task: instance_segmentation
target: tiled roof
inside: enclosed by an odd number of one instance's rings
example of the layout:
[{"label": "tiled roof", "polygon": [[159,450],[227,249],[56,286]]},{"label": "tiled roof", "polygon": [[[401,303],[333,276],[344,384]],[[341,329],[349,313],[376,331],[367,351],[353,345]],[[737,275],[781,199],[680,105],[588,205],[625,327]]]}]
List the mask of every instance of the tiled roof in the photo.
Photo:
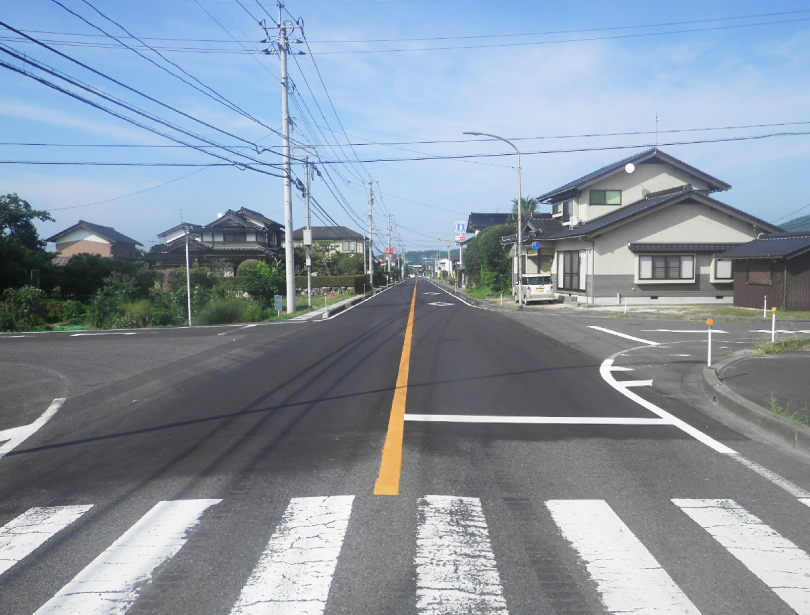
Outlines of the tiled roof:
[{"label": "tiled roof", "polygon": [[732,186],[703,172],[656,148],[652,148],[613,163],[583,176],[543,195],[537,197],[540,202],[551,202],[557,197],[562,198],[570,192],[572,194],[595,182],[621,170],[629,163],[639,164],[654,159],[658,159],[684,170],[710,184],[710,191],[728,190]]},{"label": "tiled roof", "polygon": [[48,242],[57,242],[59,238],[76,229],[83,227],[114,242],[130,243],[136,245],[144,245],[139,242],[117,231],[113,228],[79,220],[78,223],[59,233],[45,240]]},{"label": "tiled roof", "polygon": [[496,226],[509,223],[512,215],[511,213],[470,213],[467,224],[467,232],[470,233],[484,229],[492,226]]},{"label": "tiled roof", "polygon": [[799,233],[777,233],[760,235],[757,239],[734,248],[723,254],[723,258],[738,259],[791,259],[810,250],[810,232],[801,232]]},{"label": "tiled roof", "polygon": [[712,253],[723,252],[741,244],[738,242],[695,243],[681,243],[677,242],[665,243],[630,242],[628,246],[631,252],[636,253],[662,253],[677,252]]},{"label": "tiled roof", "polygon": [[[331,241],[346,240],[363,240],[364,236],[349,228],[344,226],[311,226],[312,234],[312,239],[316,241],[321,240]],[[305,227],[301,227],[293,232],[293,240],[302,240]]]},{"label": "tiled roof", "polygon": [[628,205],[620,207],[613,211],[566,230],[554,234],[550,239],[558,239],[573,238],[591,235],[614,225],[623,223],[634,217],[659,207],[670,205],[689,198],[697,200],[752,224],[763,230],[777,230],[778,227],[707,196],[702,192],[694,190],[692,186],[687,184],[675,191],[670,190],[649,195],[644,199]]}]

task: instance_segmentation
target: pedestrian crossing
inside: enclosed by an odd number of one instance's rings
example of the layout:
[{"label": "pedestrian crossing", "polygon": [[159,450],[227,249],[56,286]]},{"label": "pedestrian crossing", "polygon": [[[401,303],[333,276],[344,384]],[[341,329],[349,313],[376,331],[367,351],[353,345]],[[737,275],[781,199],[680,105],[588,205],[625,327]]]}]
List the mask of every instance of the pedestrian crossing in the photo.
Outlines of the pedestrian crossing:
[{"label": "pedestrian crossing", "polygon": [[[264,547],[231,608],[230,615],[328,615],[332,581],[345,559],[362,556],[346,548],[346,534],[363,529],[352,527],[352,515],[358,503],[353,495],[291,498],[279,522],[260,539]],[[487,513],[480,498],[428,495],[417,499],[412,567],[415,572],[415,612],[419,615],[451,615],[473,613],[508,615],[511,591],[497,560],[490,529],[498,523],[495,513]],[[543,502],[553,527],[587,572],[606,613],[671,613],[698,615],[702,612],[606,500],[553,499]],[[35,611],[35,615],[122,615],[136,604],[143,589],[161,576],[162,566],[178,554],[222,499],[190,499],[159,502]],[[810,615],[810,555],[735,501],[728,499],[673,499],[665,503],[700,535],[744,568],[752,583],[759,581],[784,603],[786,612]],[[0,527],[0,576],[9,571],[82,518],[93,505],[31,508]],[[794,523],[806,525],[806,520],[794,519]]]}]

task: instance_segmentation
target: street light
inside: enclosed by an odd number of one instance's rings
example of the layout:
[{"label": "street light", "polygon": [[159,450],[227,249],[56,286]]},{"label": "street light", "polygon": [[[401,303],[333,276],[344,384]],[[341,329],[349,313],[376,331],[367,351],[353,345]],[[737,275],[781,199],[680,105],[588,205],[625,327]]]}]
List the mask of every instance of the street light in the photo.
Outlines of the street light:
[{"label": "street light", "polygon": [[518,176],[517,226],[516,244],[517,266],[518,292],[518,310],[523,310],[522,295],[522,197],[521,174],[521,153],[517,146],[507,139],[493,134],[478,132],[465,132],[462,134],[477,136],[484,136],[494,138],[505,142],[515,149],[517,154],[518,164],[517,170]]}]

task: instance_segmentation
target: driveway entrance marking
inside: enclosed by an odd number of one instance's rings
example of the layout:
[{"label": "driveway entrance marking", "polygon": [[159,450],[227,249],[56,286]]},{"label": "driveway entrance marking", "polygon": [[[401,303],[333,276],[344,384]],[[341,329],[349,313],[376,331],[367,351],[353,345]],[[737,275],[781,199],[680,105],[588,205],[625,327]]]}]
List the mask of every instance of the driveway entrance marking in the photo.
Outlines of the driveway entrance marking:
[{"label": "driveway entrance marking", "polygon": [[382,453],[381,467],[374,491],[374,495],[399,495],[402,463],[402,452],[404,433],[404,421],[406,405],[409,370],[418,282],[415,284],[403,348],[386,438]]},{"label": "driveway entrance marking", "polygon": [[418,507],[419,519],[417,534],[416,559],[417,611],[424,615],[454,615],[462,613],[483,613],[498,615],[508,615],[500,577],[491,545],[487,525],[479,498],[428,495],[420,499]]},{"label": "driveway entrance marking", "polygon": [[222,501],[217,499],[161,501],[37,611],[34,615],[123,615],[134,603],[143,587],[150,581],[155,569],[175,555],[187,541],[191,532],[198,524],[203,513],[211,506]]},{"label": "driveway entrance marking", "polygon": [[0,447],[0,460],[6,455],[47,423],[50,419],[62,406],[66,398],[55,398],[48,408],[37,420],[30,424],[20,427],[8,429],[0,432],[0,441],[8,440],[5,444]]},{"label": "driveway entrance marking", "polygon": [[259,615],[269,613],[294,613],[318,615],[324,612],[332,580],[349,522],[354,496],[293,498],[241,593],[230,615]]},{"label": "driveway entrance marking", "polygon": [[551,500],[546,503],[553,519],[563,535],[572,545],[584,562],[589,573],[597,585],[601,600],[610,613],[631,613],[700,615],[699,611],[652,555],[605,501],[597,500]]},{"label": "driveway entrance marking", "polygon": [[694,522],[702,527],[747,568],[798,613],[806,615],[810,612],[810,556],[789,540],[785,538],[732,500],[722,499],[708,500],[672,499]]},{"label": "driveway entrance marking", "polygon": [[660,418],[638,418],[630,417],[626,418],[612,417],[565,417],[543,416],[490,416],[468,415],[437,415],[413,414],[407,413],[404,421],[416,422],[480,423],[485,424],[554,424],[577,425],[673,425],[670,421]]},{"label": "driveway entrance marking", "polygon": [[79,505],[77,506],[64,506],[32,508],[0,528],[0,575],[38,548],[53,536],[68,526],[90,509],[94,505]]},{"label": "driveway entrance marking", "polygon": [[597,330],[620,337],[652,346],[658,346],[660,343],[643,339],[628,335],[620,332],[605,328],[597,326],[587,326],[589,328]]}]

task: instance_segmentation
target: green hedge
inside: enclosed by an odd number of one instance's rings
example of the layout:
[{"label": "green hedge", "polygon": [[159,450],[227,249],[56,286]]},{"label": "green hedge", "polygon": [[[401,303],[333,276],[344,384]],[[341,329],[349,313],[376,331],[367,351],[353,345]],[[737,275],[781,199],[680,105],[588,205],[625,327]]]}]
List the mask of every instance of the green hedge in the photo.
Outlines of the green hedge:
[{"label": "green hedge", "polygon": [[[340,287],[353,288],[358,295],[368,288],[368,276],[362,275],[325,276],[320,275],[311,277],[313,289],[328,287]],[[307,280],[306,276],[296,277],[296,289],[303,290],[307,288]]]}]

